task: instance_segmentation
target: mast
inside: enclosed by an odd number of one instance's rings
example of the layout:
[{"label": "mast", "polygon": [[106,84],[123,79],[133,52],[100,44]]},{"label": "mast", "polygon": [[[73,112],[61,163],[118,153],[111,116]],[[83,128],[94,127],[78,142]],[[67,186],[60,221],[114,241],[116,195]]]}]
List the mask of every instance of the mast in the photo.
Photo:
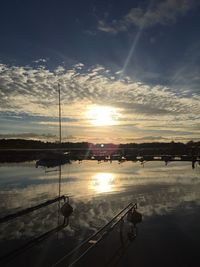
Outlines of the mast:
[{"label": "mast", "polygon": [[[58,82],[58,96],[59,111],[58,109],[59,113],[59,138],[60,150],[61,148],[61,106],[60,91],[60,85]],[[61,192],[61,164],[59,164],[59,176],[58,180],[59,178],[58,183],[58,195],[60,198]],[[58,205],[58,212],[57,223],[59,227],[60,215],[60,211],[61,205],[59,204],[61,204],[59,200]],[[58,235],[57,236],[58,238]]]},{"label": "mast", "polygon": [[61,108],[60,93],[60,85],[58,82],[58,88],[59,102],[59,142],[61,145]]}]

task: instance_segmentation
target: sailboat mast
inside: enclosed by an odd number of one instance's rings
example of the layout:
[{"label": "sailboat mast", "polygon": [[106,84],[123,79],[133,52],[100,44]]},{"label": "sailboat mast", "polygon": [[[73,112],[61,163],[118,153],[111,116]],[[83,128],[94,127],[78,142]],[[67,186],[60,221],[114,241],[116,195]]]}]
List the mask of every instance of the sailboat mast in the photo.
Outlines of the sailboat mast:
[{"label": "sailboat mast", "polygon": [[59,102],[59,142],[61,145],[61,108],[60,93],[60,84],[58,84],[58,88]]}]

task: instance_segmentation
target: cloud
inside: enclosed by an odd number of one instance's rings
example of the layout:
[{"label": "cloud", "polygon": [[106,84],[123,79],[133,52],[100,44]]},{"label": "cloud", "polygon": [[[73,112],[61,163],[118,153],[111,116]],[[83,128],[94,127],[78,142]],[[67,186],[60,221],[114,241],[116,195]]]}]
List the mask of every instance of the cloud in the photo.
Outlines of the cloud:
[{"label": "cloud", "polygon": [[46,63],[47,61],[47,59],[39,58],[41,59],[38,59],[32,62],[37,63]]},{"label": "cloud", "polygon": [[115,34],[119,32],[126,31],[132,26],[135,26],[145,28],[151,27],[158,24],[163,25],[167,25],[175,23],[178,17],[181,17],[187,14],[190,10],[199,5],[199,2],[195,0],[167,0],[163,1],[156,1],[152,2],[150,6],[146,9],[143,7],[137,7],[130,9],[128,13],[124,15],[121,19],[117,20],[112,20],[111,22],[107,22],[101,19],[98,23],[98,29],[101,31],[107,32]]},{"label": "cloud", "polygon": [[184,93],[186,96],[191,94],[192,92],[193,96],[194,96],[199,93],[199,89],[200,79],[199,75],[200,71],[200,67],[199,63],[200,59],[200,41],[197,41],[186,49],[185,53],[182,55],[182,59],[176,63],[173,69],[172,67],[171,74],[171,79],[170,83],[178,88],[181,88],[182,92],[184,91]]},{"label": "cloud", "polygon": [[[0,120],[13,120],[13,119],[17,121],[18,120],[23,120],[28,122],[29,121],[35,122],[46,123],[50,122],[51,123],[58,123],[58,117],[49,116],[45,116],[37,115],[38,116],[33,115],[23,112],[13,112],[5,111],[7,112],[2,111],[0,114]],[[62,117],[62,122],[76,122],[77,120],[78,119],[68,117],[64,117],[63,119]]]},{"label": "cloud", "polygon": [[97,32],[93,30],[85,30],[83,33],[90,36],[96,36],[97,34]]},{"label": "cloud", "polygon": [[137,138],[133,139],[133,141],[158,141],[156,140],[165,141],[172,141],[170,139],[162,136],[143,136],[145,137]]},{"label": "cloud", "polygon": [[3,139],[31,139],[31,140],[35,139],[42,140],[40,139],[44,140],[53,139],[57,138],[56,135],[49,134],[45,134],[29,133],[25,133],[13,134],[15,133],[11,134],[7,133],[8,134],[0,134],[0,138]]},{"label": "cloud", "polygon": [[[40,127],[40,133],[46,132],[48,127],[48,132],[55,134],[57,130],[58,102],[58,83],[60,84],[61,90],[62,117],[63,125],[63,136],[76,136],[80,140],[81,136],[85,138],[98,139],[110,138],[137,138],[137,136],[160,136],[160,131],[163,130],[169,139],[170,136],[180,136],[180,128],[183,132],[188,132],[188,138],[193,137],[195,138],[199,131],[198,127],[194,130],[194,125],[200,125],[200,96],[198,92],[194,94],[186,95],[181,90],[177,93],[176,88],[157,85],[150,85],[138,81],[134,78],[128,77],[119,79],[119,75],[114,73],[110,70],[98,65],[88,69],[81,63],[80,63],[67,70],[62,67],[59,67],[51,71],[45,68],[39,68],[16,66],[0,65],[0,120],[3,125],[3,122],[8,129],[3,128],[3,134],[16,132],[10,129],[18,125],[29,127],[29,129],[21,128],[22,133],[27,132],[37,132],[35,128]],[[111,137],[109,127],[100,128],[91,127],[90,121],[86,114],[87,106],[95,105],[112,106],[116,111],[116,137]],[[24,125],[20,124],[24,120]]]},{"label": "cloud", "polygon": [[123,24],[122,22],[120,23],[118,24],[120,25],[116,25],[116,22],[112,22],[112,24],[110,25],[106,22],[102,20],[101,19],[98,23],[98,30],[109,33],[111,33],[115,34],[119,32],[120,31],[126,31],[127,29],[127,27],[125,25],[121,27],[121,25],[120,24],[124,25]]}]

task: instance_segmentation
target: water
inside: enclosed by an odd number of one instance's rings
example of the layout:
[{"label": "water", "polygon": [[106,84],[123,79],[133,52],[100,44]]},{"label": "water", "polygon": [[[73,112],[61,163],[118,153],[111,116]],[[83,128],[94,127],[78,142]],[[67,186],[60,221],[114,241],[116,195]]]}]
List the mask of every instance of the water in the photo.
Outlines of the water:
[{"label": "water", "polygon": [[[61,177],[61,194],[70,195],[70,204],[74,207],[74,212],[70,218],[69,225],[53,237],[29,251],[23,257],[23,262],[19,256],[14,262],[26,266],[24,259],[33,266],[48,266],[75,246],[75,244],[93,233],[107,222],[118,212],[130,202],[137,202],[139,211],[143,214],[143,221],[139,227],[139,234],[131,249],[127,249],[125,258],[121,260],[123,266],[132,266],[132,255],[135,251],[135,260],[136,266],[148,266],[152,263],[156,266],[168,266],[198,266],[197,250],[200,244],[200,231],[198,226],[200,222],[200,167],[192,170],[190,162],[174,162],[166,166],[161,162],[152,162],[146,163],[144,168],[138,163],[126,162],[122,164],[115,162],[111,164],[107,162],[99,164],[95,162],[88,161],[80,164],[76,162],[62,166]],[[58,196],[59,188],[59,173],[57,168],[51,169],[51,172],[47,172],[42,168],[35,168],[35,162],[7,164],[0,164],[0,205],[1,217],[5,215],[27,207],[35,205]],[[25,243],[33,237],[38,236],[62,223],[62,217],[58,215],[58,204],[56,203],[30,214],[23,216],[9,223],[5,223],[0,226],[0,237],[1,255]],[[13,261],[7,265],[13,267]]]}]

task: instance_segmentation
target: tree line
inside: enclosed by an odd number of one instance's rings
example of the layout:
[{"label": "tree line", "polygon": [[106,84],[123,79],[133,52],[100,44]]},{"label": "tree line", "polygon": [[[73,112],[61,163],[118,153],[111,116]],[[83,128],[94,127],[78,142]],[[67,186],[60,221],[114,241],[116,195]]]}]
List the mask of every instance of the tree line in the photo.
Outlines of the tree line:
[{"label": "tree line", "polygon": [[122,156],[131,155],[135,155],[139,156],[146,155],[157,155],[155,156],[164,155],[200,155],[200,141],[196,142],[192,141],[185,143],[172,141],[167,143],[165,142],[138,143],[132,143],[115,145],[111,144],[92,144],[88,142],[75,142],[77,143],[69,142],[58,143],[56,142],[47,142],[35,140],[15,139],[0,139],[0,150],[2,150],[0,153],[0,162],[18,162],[34,160],[40,159],[43,156],[48,154],[50,150],[62,149],[64,153],[66,151],[70,151],[70,155],[74,158],[81,156],[84,157],[87,153],[87,157],[91,156],[97,151],[104,152],[108,151],[107,155],[108,154],[118,154]]}]

